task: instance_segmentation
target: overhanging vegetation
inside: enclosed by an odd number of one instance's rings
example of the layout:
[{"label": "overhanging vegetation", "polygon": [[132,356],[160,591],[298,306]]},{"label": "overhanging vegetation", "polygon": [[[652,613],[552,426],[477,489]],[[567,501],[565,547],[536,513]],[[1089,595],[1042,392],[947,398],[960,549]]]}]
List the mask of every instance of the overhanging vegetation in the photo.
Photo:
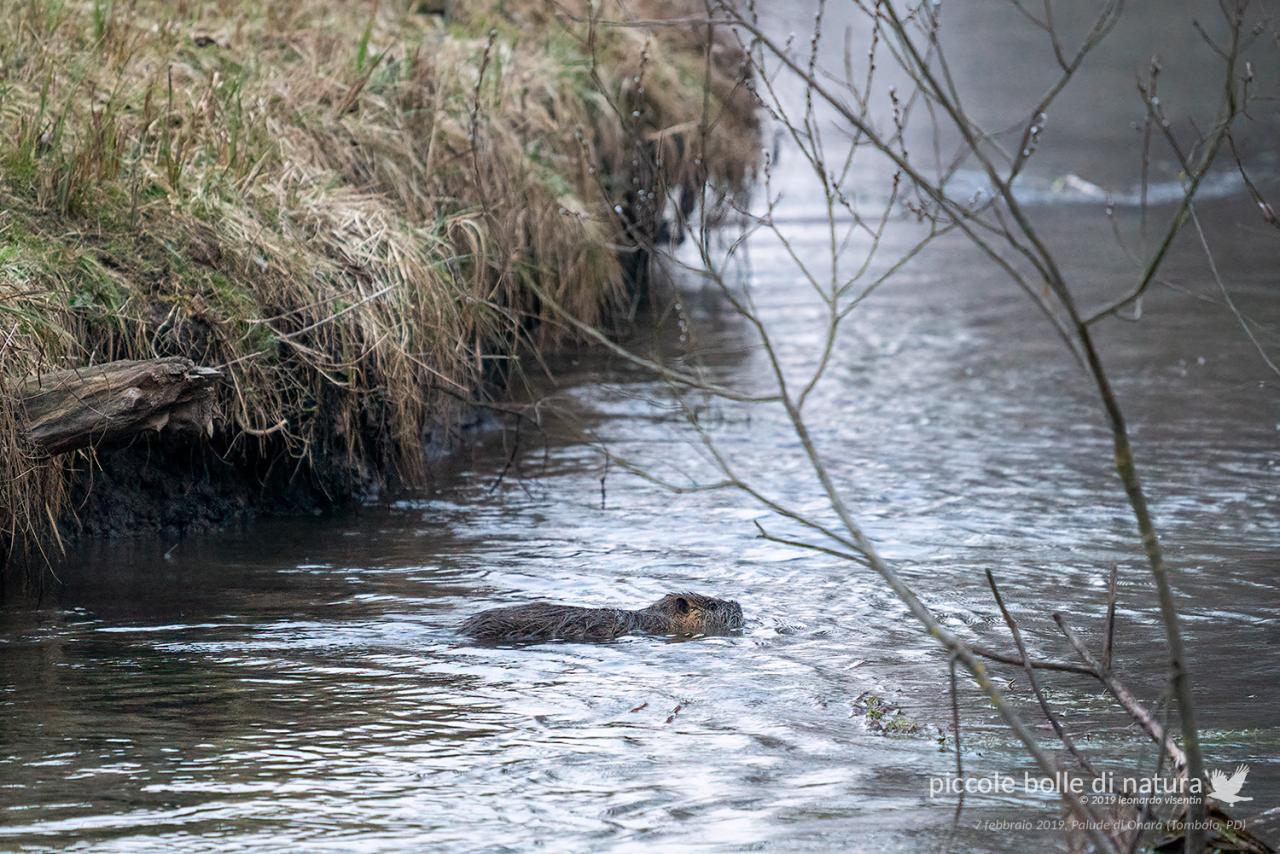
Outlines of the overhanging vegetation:
[{"label": "overhanging vegetation", "polygon": [[[42,372],[118,360],[181,356],[224,372],[214,446],[231,465],[253,468],[276,456],[305,467],[322,459],[338,491],[394,477],[413,483],[424,478],[423,437],[451,423],[524,346],[553,347],[567,338],[566,325],[541,308],[531,284],[582,321],[595,327],[627,296],[623,266],[637,229],[653,226],[674,192],[692,193],[709,172],[720,184],[742,185],[755,159],[755,119],[731,52],[684,27],[596,27],[572,15],[573,4],[477,2],[446,16],[418,3],[265,3],[242,0],[196,3],[27,0],[0,19],[0,350],[4,382],[10,387]],[[82,454],[50,459],[24,439],[20,407],[12,394],[0,394],[0,516],[5,554],[45,541],[66,517],[69,480],[93,466]],[[682,3],[627,3],[627,12],[652,16],[686,13]],[[622,19],[617,3],[594,4],[597,18]]]}]

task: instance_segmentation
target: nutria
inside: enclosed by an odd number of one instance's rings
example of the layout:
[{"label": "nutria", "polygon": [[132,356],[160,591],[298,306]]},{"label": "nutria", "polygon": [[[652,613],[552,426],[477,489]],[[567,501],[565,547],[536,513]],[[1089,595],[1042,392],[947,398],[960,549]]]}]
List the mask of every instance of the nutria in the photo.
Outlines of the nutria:
[{"label": "nutria", "polygon": [[737,602],[690,593],[671,593],[643,610],[575,607],[541,603],[490,609],[468,618],[461,626],[461,632],[478,640],[493,642],[526,642],[558,639],[573,641],[608,641],[629,633],[685,636],[726,633],[742,628],[742,610]]}]

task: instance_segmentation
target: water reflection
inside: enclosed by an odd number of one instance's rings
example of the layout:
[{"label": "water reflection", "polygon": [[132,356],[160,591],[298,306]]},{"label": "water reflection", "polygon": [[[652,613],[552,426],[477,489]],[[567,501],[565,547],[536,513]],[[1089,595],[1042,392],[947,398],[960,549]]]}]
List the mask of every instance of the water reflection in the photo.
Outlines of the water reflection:
[{"label": "water reflection", "polygon": [[[100,850],[526,848],[538,843],[574,848],[844,848],[855,838],[878,850],[933,850],[950,834],[952,799],[929,800],[927,780],[954,767],[937,738],[949,725],[945,662],[896,600],[854,567],[758,539],[752,520],[777,525],[739,494],[675,494],[612,469],[576,436],[583,425],[621,454],[696,477],[708,471],[662,384],[601,352],[587,352],[557,366],[556,404],[565,414],[513,456],[499,438],[461,458],[436,494],[407,497],[336,518],[267,523],[239,533],[173,542],[115,544],[79,553],[59,570],[66,584],[49,602],[0,609],[0,846],[36,850],[75,843]],[[951,629],[991,645],[1008,646],[982,577],[989,567],[1002,582],[1034,650],[1064,656],[1043,606],[1056,607],[1096,643],[1110,561],[1122,565],[1118,664],[1145,698],[1159,695],[1159,625],[1130,517],[1110,467],[1110,446],[1089,387],[1030,308],[962,239],[945,239],[855,314],[829,383],[809,403],[817,441],[866,527]],[[1274,382],[1227,311],[1163,288],[1141,324],[1106,325],[1100,345],[1125,401],[1184,607],[1211,768],[1252,763],[1245,817],[1264,813],[1280,797],[1280,728],[1277,724],[1280,487]],[[452,630],[464,616],[489,606],[537,599],[635,607],[680,587],[741,600],[749,622],[742,636],[677,643],[634,637],[609,645],[550,644],[511,650],[463,644]],[[825,512],[781,414],[720,403],[705,414],[709,428],[744,471],[762,472],[776,496],[817,513]],[[754,341],[713,294],[690,280],[681,294],[693,339],[669,316],[638,344],[674,353],[690,342],[715,380],[744,387],[768,382]],[[1068,256],[1086,299],[1101,299],[1132,279],[1101,210],[1043,205],[1036,213],[1050,240]],[[1248,233],[1253,210],[1235,194],[1203,207],[1240,303],[1273,325],[1275,256]],[[792,359],[811,348],[820,317],[779,246],[759,241],[752,254],[757,303]],[[1077,741],[1106,767],[1124,767],[1135,739],[1127,721],[1089,684],[1050,675],[1045,684]],[[1018,774],[1028,767],[972,689],[964,689],[966,763],[971,772]],[[920,731],[888,736],[873,731],[852,704],[866,690],[902,704]],[[969,817],[1055,816],[1055,804],[1021,795],[970,799]],[[1039,837],[983,834],[962,824],[961,849],[1023,851]],[[1205,288],[1203,260],[1183,246],[1169,266],[1169,281]],[[796,228],[797,251],[820,253],[824,231]],[[915,238],[906,223],[886,236],[886,258]],[[790,211],[803,220],[803,192]]]}]

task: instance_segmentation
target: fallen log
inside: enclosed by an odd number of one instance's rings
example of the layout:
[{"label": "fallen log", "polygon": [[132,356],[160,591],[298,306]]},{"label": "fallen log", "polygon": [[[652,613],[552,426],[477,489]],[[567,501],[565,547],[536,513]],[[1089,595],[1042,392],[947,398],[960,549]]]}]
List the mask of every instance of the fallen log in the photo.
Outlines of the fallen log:
[{"label": "fallen log", "polygon": [[215,406],[215,385],[222,371],[196,365],[189,358],[168,357],[144,361],[119,361],[81,368],[48,372],[19,382],[17,396],[24,416],[23,427],[27,439],[40,451],[53,455],[91,446],[119,443],[145,430],[159,431],[165,429],[212,435]]}]

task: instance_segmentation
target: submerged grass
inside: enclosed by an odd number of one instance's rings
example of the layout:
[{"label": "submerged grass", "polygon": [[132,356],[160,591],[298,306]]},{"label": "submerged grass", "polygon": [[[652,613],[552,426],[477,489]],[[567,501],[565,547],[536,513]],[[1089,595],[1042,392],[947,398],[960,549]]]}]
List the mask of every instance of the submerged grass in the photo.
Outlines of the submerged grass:
[{"label": "submerged grass", "polygon": [[[226,369],[216,446],[232,464],[259,465],[265,455],[324,462],[350,484],[394,477],[413,483],[424,478],[423,437],[451,422],[523,347],[554,347],[567,335],[533,295],[540,289],[583,322],[599,324],[627,297],[624,269],[637,229],[648,229],[710,177],[723,186],[744,186],[756,158],[755,119],[733,50],[696,27],[593,27],[585,20],[684,16],[702,8],[693,2],[486,0],[457,5],[449,17],[430,13],[431,3],[228,0],[20,0],[0,16],[0,373],[6,385],[39,372],[118,359],[179,355]],[[68,479],[87,457],[45,459],[23,443],[15,401],[0,393],[0,557],[49,542],[67,516]]]}]

